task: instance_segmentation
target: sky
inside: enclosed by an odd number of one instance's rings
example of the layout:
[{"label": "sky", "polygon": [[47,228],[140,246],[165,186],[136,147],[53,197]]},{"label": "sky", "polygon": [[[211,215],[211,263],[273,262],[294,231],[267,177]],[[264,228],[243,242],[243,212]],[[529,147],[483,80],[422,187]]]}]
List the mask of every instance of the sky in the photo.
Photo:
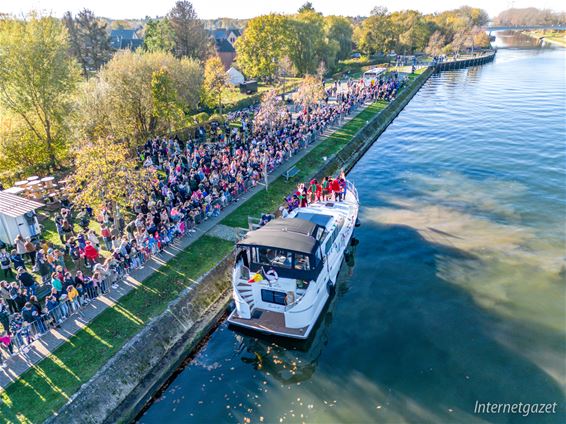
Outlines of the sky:
[{"label": "sky", "polygon": [[[556,10],[566,9],[562,0],[419,0],[311,0],[316,10],[326,15],[367,16],[374,6],[385,6],[391,11],[407,9],[416,9],[426,13],[453,9],[465,4],[485,9],[493,17],[501,11],[511,7],[523,8],[531,6]],[[92,9],[96,15],[114,19],[154,17],[164,15],[174,6],[175,0],[0,0],[0,12],[18,15],[25,14],[32,10],[37,10],[61,17],[67,9],[75,13],[84,8]],[[208,19],[221,17],[248,18],[272,12],[294,13],[307,0],[191,0],[200,18]]]}]

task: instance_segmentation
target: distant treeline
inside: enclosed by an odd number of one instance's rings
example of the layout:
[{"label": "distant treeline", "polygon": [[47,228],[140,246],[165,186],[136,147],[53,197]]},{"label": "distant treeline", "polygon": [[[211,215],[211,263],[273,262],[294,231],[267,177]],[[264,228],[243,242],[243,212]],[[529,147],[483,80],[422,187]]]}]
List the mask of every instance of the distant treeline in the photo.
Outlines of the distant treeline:
[{"label": "distant treeline", "polygon": [[532,7],[528,8],[513,8],[503,11],[493,20],[493,24],[499,26],[522,26],[555,25],[562,25],[566,24],[566,12],[558,12],[547,9],[539,9]]}]

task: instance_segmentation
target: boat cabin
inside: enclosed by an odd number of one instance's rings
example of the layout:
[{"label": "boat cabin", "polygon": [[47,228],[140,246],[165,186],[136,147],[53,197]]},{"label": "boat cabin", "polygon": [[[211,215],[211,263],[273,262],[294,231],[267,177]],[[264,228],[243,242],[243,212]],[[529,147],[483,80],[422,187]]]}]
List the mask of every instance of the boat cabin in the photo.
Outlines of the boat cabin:
[{"label": "boat cabin", "polygon": [[287,278],[301,280],[307,282],[316,279],[322,267],[323,262],[321,254],[320,244],[326,233],[325,226],[301,218],[288,219],[274,219],[257,230],[249,232],[238,244],[239,250],[237,261],[241,258],[246,266],[253,272],[274,270],[280,278]]}]

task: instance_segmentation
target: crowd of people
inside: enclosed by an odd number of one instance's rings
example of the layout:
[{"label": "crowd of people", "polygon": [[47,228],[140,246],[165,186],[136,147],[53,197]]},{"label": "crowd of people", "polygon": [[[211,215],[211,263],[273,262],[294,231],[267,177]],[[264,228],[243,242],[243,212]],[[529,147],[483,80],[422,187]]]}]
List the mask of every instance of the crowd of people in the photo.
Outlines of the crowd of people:
[{"label": "crowd of people", "polygon": [[[108,203],[96,217],[90,207],[75,211],[72,204],[64,200],[55,218],[55,225],[62,247],[58,248],[44,241],[37,243],[19,238],[14,241],[14,250],[0,250],[0,264],[4,278],[0,283],[0,321],[4,329],[0,342],[11,352],[15,341],[19,347],[25,345],[73,313],[80,313],[81,307],[108,290],[110,285],[134,269],[140,268],[151,255],[160,252],[177,237],[192,233],[200,222],[220,214],[222,209],[252,187],[256,186],[262,178],[311,142],[314,136],[363,103],[380,99],[392,100],[404,81],[394,74],[369,84],[358,80],[328,87],[323,101],[298,113],[287,111],[278,126],[254,125],[255,107],[233,113],[229,118],[238,125],[214,125],[207,130],[201,127],[192,139],[184,141],[176,137],[160,137],[148,140],[138,151],[140,164],[158,170],[159,179],[147,196],[130,206],[135,218],[127,224],[121,212]],[[326,178],[319,183],[315,180],[298,188],[297,193],[287,198],[285,213],[310,201],[332,197],[339,199],[346,180]],[[52,287],[42,304],[37,295],[39,285]],[[92,220],[98,221],[101,230],[97,233],[89,227]],[[103,258],[100,253],[102,249],[109,253]]]}]

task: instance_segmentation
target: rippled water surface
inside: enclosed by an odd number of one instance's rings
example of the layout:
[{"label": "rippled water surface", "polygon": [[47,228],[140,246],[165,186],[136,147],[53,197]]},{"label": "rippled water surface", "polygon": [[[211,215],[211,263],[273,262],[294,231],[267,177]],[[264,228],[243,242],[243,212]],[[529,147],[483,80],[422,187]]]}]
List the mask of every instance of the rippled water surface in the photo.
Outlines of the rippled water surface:
[{"label": "rippled water surface", "polygon": [[[524,422],[520,416],[473,416],[474,402],[565,402],[565,364],[565,215],[566,207],[565,50],[500,50],[494,63],[482,67],[434,75],[350,173],[360,192],[362,225],[355,236],[360,240],[353,266],[343,265],[337,295],[322,318],[312,343],[298,347],[235,333],[221,325],[206,346],[141,418],[141,423],[174,422],[433,422],[476,421]],[[529,417],[531,422],[561,422],[565,410],[559,408],[556,415]]]}]

